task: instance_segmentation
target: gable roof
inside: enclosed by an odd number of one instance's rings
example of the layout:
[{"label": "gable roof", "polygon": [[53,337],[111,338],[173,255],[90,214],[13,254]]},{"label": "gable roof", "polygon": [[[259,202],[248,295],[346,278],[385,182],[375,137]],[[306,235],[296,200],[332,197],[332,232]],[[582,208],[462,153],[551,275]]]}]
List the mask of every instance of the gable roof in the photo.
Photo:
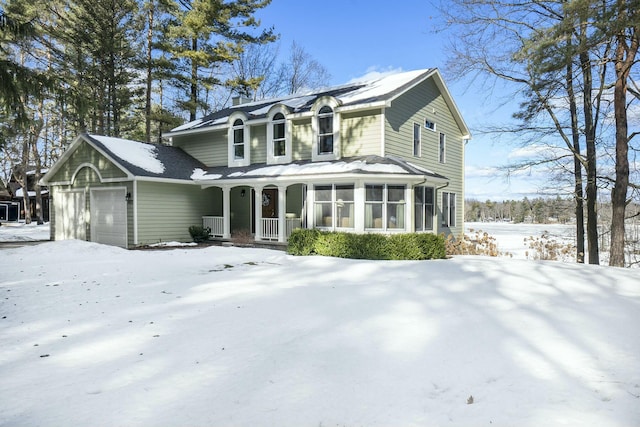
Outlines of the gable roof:
[{"label": "gable roof", "polygon": [[208,131],[215,127],[224,127],[233,113],[241,112],[250,120],[260,120],[266,118],[269,111],[274,107],[279,105],[284,107],[292,114],[303,115],[310,112],[315,102],[322,97],[331,97],[337,100],[339,105],[336,109],[361,109],[379,107],[388,107],[393,100],[425,80],[433,78],[437,86],[453,114],[455,120],[465,138],[469,137],[470,133],[438,70],[433,68],[391,74],[372,79],[324,89],[306,93],[274,98],[232,106],[212,113],[202,118],[186,123],[171,130],[162,136],[168,137]]},{"label": "gable roof", "polygon": [[82,134],[77,137],[53,166],[41,180],[47,184],[55,174],[84,141],[104,156],[127,175],[128,179],[136,177],[145,177],[151,179],[180,180],[191,181],[190,176],[194,169],[207,167],[204,164],[177,147],[146,143],[118,138],[95,135]]}]

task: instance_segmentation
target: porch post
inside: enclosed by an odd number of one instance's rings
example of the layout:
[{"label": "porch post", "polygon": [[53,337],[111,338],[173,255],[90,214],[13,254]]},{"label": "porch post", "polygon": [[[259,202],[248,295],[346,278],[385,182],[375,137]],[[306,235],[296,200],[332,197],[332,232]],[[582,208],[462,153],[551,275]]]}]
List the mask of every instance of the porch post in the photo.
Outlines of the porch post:
[{"label": "porch post", "polygon": [[254,187],[255,199],[255,210],[254,214],[255,220],[255,234],[254,239],[259,242],[262,238],[262,191],[263,187],[261,186]]},{"label": "porch post", "polygon": [[364,233],[365,229],[365,186],[363,181],[356,181],[355,186],[354,198],[355,220],[355,229],[356,233]]},{"label": "porch post", "polygon": [[222,187],[223,197],[223,239],[230,239],[230,212],[231,214],[230,205],[230,187],[224,186],[226,187]]},{"label": "porch post", "polygon": [[306,198],[306,213],[307,221],[306,228],[310,229],[315,228],[314,217],[314,192],[313,183],[309,182],[306,187],[307,191]]},{"label": "porch post", "polygon": [[285,216],[286,212],[286,194],[287,186],[278,186],[278,242],[285,242],[286,238],[285,234],[286,230]]}]

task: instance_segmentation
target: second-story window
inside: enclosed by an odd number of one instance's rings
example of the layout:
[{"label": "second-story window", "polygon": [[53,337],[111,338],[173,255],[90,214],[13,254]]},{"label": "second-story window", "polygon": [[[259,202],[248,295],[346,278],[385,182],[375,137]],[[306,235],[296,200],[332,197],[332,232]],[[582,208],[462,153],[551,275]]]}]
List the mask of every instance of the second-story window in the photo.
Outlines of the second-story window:
[{"label": "second-story window", "polygon": [[274,157],[281,157],[286,155],[286,144],[285,129],[286,123],[284,115],[282,113],[278,113],[274,115],[272,124],[273,128],[273,153]]},{"label": "second-story window", "polygon": [[417,157],[421,156],[421,128],[420,124],[416,123],[414,123],[413,134],[413,155]]},{"label": "second-story window", "polygon": [[440,133],[439,144],[439,162],[441,163],[445,163],[446,161],[446,137],[444,133]]},{"label": "second-story window", "polygon": [[234,159],[244,159],[245,155],[244,138],[244,122],[240,119],[236,119],[233,124],[233,147]]},{"label": "second-story window", "polygon": [[328,106],[323,106],[318,113],[318,154],[332,154],[334,151],[334,135],[333,122],[334,117],[332,108]]}]

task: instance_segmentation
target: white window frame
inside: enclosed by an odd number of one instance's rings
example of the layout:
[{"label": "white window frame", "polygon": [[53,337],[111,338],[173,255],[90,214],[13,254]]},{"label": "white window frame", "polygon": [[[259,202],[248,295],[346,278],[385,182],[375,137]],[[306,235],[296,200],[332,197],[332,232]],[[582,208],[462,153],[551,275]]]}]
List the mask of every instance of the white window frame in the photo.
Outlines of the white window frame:
[{"label": "white window frame", "polygon": [[[323,97],[318,100],[312,109],[314,113],[312,121],[312,161],[336,160],[340,158],[340,115],[337,111],[338,103],[334,98],[328,97]],[[319,112],[324,107],[328,107],[332,109],[333,117],[332,123],[333,127],[332,133],[333,137],[333,151],[326,153],[319,153],[319,141],[320,137],[319,130]]]},{"label": "white window frame", "polygon": [[[390,184],[368,183],[364,185],[365,193],[364,203],[365,209],[365,230],[370,231],[401,232],[407,231],[407,186],[403,184]],[[382,227],[371,227],[367,226],[367,213],[366,215],[367,205],[381,205],[382,209]],[[390,218],[388,216],[389,207],[393,205],[396,206],[404,206],[402,218],[403,227],[389,227]],[[369,186],[378,187],[383,187],[382,201],[368,201],[366,197],[366,191]],[[404,198],[399,201],[389,201],[389,187],[402,187]]]},{"label": "white window frame", "polygon": [[[314,185],[314,195],[313,212],[314,224],[316,228],[327,229],[334,229],[351,230],[355,229],[355,195],[356,189],[354,183],[346,183],[342,184],[320,184]],[[330,205],[331,213],[331,225],[327,224],[319,223],[316,213],[316,205]],[[351,216],[351,226],[344,226],[340,223],[338,223],[339,215],[339,210],[344,208],[345,205],[350,205],[352,215]],[[331,200],[317,201],[317,192],[319,187],[331,187]],[[338,198],[337,193],[340,188],[338,187],[350,187],[352,194],[352,200],[345,200]]]},{"label": "white window frame", "polygon": [[439,163],[446,163],[446,136],[442,131],[439,135],[439,145],[438,150],[439,148],[439,155],[438,153],[439,159]]},{"label": "white window frame", "polygon": [[[435,206],[435,189],[430,186],[418,186],[414,188],[414,227],[415,231],[424,231],[428,232],[434,230],[435,220],[434,222]],[[427,216],[425,213],[427,206],[430,206],[431,215]],[[430,204],[427,200],[427,190],[430,190],[431,200]],[[417,224],[418,212],[421,212],[421,219],[420,224]],[[422,200],[418,203],[418,195],[420,192],[422,196]],[[430,227],[427,227],[427,222],[430,222]]]},{"label": "white window frame", "polygon": [[[292,160],[292,155],[291,122],[287,117],[287,110],[281,107],[278,107],[269,112],[267,126],[267,164],[281,164],[290,163]],[[284,133],[285,155],[281,156],[277,156],[275,152],[275,139],[274,126],[278,124],[284,124]],[[285,118],[281,120],[274,120],[275,116],[281,113]]]},{"label": "white window frame", "polygon": [[456,193],[450,192],[442,192],[442,204],[441,208],[442,212],[442,226],[450,228],[456,226]]},{"label": "white window frame", "polygon": [[436,124],[435,122],[428,119],[425,119],[424,127],[429,130],[430,130],[434,132],[436,131]]},{"label": "white window frame", "polygon": [[[419,123],[415,122],[414,121],[413,128],[413,156],[416,157],[421,157],[422,139],[421,127]],[[416,138],[416,130],[417,132],[417,141]]]},{"label": "white window frame", "polygon": [[[229,117],[228,124],[229,122],[228,133],[228,167],[248,166],[250,163],[250,126],[247,125],[247,118],[241,113],[234,113]],[[235,158],[235,131],[240,127],[235,125],[237,120],[242,120],[243,142],[243,150],[244,158]]]}]

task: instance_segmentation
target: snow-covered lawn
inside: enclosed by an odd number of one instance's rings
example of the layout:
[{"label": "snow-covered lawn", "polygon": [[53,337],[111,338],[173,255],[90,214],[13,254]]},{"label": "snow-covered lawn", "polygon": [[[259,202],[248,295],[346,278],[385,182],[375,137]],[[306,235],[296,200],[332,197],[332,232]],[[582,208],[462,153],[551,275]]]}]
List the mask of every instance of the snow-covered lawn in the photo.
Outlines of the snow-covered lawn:
[{"label": "snow-covered lawn", "polygon": [[553,224],[529,224],[519,223],[519,224],[500,222],[469,222],[464,224],[467,235],[474,237],[476,232],[481,231],[485,232],[496,239],[498,249],[503,255],[518,259],[533,259],[534,251],[529,248],[530,241],[529,238],[540,238],[544,233],[551,239],[561,244],[570,244],[575,245],[575,225]]},{"label": "snow-covered lawn", "polygon": [[274,250],[219,247],[131,251],[79,241],[62,241],[0,251],[0,426],[560,426],[640,426],[640,276],[637,270],[502,258],[466,257],[434,261],[369,261],[314,257],[292,257]]},{"label": "snow-covered lawn", "polygon": [[50,230],[49,223],[38,225],[34,222],[30,224],[26,224],[22,222],[16,223],[10,222],[0,224],[0,242],[8,242],[31,241],[46,240],[50,240]]}]

